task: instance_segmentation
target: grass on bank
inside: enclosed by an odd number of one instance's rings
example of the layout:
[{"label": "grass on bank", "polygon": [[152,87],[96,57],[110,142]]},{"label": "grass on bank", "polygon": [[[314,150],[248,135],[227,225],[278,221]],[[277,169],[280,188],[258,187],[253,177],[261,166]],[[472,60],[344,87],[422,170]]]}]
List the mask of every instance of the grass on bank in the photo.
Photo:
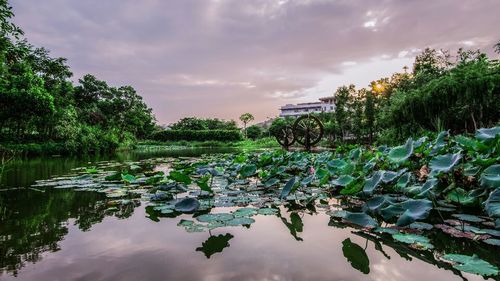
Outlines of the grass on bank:
[{"label": "grass on bank", "polygon": [[160,147],[183,148],[208,148],[229,147],[245,149],[275,148],[279,148],[280,146],[274,137],[269,137],[255,140],[245,140],[232,142],[210,141],[176,141],[170,142],[148,141],[144,141],[140,142],[135,146],[139,149],[149,147],[154,147],[162,146]]}]

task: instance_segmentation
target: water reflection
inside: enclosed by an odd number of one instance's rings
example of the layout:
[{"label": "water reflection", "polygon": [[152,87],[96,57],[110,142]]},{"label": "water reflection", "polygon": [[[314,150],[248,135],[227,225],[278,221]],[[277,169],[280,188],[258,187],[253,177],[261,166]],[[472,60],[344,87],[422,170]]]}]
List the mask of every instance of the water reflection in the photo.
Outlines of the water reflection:
[{"label": "water reflection", "polygon": [[214,236],[211,235],[207,240],[202,243],[202,247],[200,247],[196,248],[196,251],[200,251],[204,253],[208,260],[213,254],[223,252],[224,248],[230,247],[229,240],[235,237],[229,233],[225,233],[227,234]]},{"label": "water reflection", "polygon": [[[341,228],[328,226],[330,217],[321,212],[312,213],[307,210],[296,210],[289,212],[287,207],[282,207],[280,214],[273,216],[254,216],[256,221],[251,228],[235,227],[215,229],[210,233],[188,233],[176,224],[182,219],[192,219],[192,215],[178,215],[170,217],[150,211],[149,207],[130,205],[116,206],[95,193],[66,190],[48,190],[44,193],[28,191],[2,196],[2,208],[3,212],[1,234],[2,268],[11,274],[2,276],[2,280],[163,280],[401,280],[420,280],[424,279],[453,280],[462,277],[472,280],[482,280],[481,277],[462,273],[435,258],[432,252],[415,250],[384,236],[378,237],[355,230],[345,225]],[[435,242],[436,252],[446,252],[459,245],[442,244]],[[471,244],[462,244],[462,248],[466,248],[484,255],[487,251]],[[495,252],[490,250],[488,261],[495,261]],[[300,243],[290,238],[290,234],[300,235]],[[43,251],[50,253],[42,259]],[[154,220],[145,218],[153,216]],[[196,248],[192,245],[202,245]]]},{"label": "water reflection", "polygon": [[432,232],[428,235],[435,247],[434,251],[423,251],[395,241],[390,235],[365,233],[329,217],[315,202],[298,203],[290,202],[280,207],[278,214],[266,216],[256,215],[252,226],[224,227],[201,233],[187,233],[184,228],[176,226],[181,219],[196,220],[196,216],[215,211],[209,209],[190,215],[174,212],[163,213],[152,206],[145,206],[137,200],[111,200],[98,193],[69,190],[47,189],[41,192],[29,190],[0,191],[0,267],[3,272],[1,280],[126,280],[351,280],[420,280],[424,279],[447,280],[482,280],[482,277],[460,272],[437,257],[444,253],[475,254],[498,267],[497,248],[469,240],[451,238],[439,231]]},{"label": "water reflection", "polygon": [[162,157],[196,157],[205,154],[228,153],[234,152],[239,150],[235,148],[187,148],[165,149],[165,147],[159,147],[155,149],[143,149],[128,151],[117,152],[116,154],[108,155],[80,157],[66,157],[54,156],[23,158],[16,158],[7,165],[4,172],[0,178],[0,189],[5,188],[27,187],[34,183],[35,180],[47,179],[54,176],[67,174],[73,169],[101,161],[114,161],[118,162],[135,161],[146,159]]},{"label": "water reflection", "polygon": [[298,241],[302,241],[304,240],[300,237],[299,237],[297,233],[299,233],[303,231],[303,225],[302,220],[299,214],[295,212],[291,213],[290,214],[290,222],[288,222],[286,218],[282,217],[280,211],[279,216],[280,218],[283,223],[288,229],[289,230],[291,235]]},{"label": "water reflection", "polygon": [[344,256],[353,268],[367,275],[370,271],[369,264],[369,259],[364,249],[360,246],[350,240],[350,238],[346,238],[342,243],[342,251]]}]

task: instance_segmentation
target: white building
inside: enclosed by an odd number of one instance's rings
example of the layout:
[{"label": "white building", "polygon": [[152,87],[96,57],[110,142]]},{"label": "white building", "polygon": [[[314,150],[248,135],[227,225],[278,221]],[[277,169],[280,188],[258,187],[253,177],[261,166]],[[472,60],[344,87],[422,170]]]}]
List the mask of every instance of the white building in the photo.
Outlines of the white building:
[{"label": "white building", "polygon": [[319,98],[320,102],[304,103],[300,103],[295,105],[293,104],[288,104],[280,108],[280,117],[285,117],[292,116],[294,117],[310,113],[333,112],[335,109],[335,100],[334,95],[330,97]]}]

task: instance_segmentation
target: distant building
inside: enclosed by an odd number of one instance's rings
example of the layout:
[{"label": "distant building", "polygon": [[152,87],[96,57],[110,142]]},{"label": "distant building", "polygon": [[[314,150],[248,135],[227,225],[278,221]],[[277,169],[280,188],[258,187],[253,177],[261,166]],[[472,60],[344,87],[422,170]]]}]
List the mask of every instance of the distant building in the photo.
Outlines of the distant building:
[{"label": "distant building", "polygon": [[286,117],[290,116],[294,117],[302,115],[311,113],[332,112],[335,110],[335,96],[320,98],[318,102],[305,103],[293,104],[288,104],[280,108],[280,117]]}]

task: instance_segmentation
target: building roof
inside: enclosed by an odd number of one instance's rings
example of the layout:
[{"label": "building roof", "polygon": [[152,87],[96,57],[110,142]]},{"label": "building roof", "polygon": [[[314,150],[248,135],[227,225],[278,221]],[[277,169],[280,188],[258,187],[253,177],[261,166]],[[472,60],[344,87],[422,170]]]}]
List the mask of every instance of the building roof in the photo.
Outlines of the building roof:
[{"label": "building roof", "polygon": [[335,99],[335,97],[333,96],[329,96],[327,97],[323,97],[318,99],[321,101],[327,102],[331,101],[334,101]]}]

